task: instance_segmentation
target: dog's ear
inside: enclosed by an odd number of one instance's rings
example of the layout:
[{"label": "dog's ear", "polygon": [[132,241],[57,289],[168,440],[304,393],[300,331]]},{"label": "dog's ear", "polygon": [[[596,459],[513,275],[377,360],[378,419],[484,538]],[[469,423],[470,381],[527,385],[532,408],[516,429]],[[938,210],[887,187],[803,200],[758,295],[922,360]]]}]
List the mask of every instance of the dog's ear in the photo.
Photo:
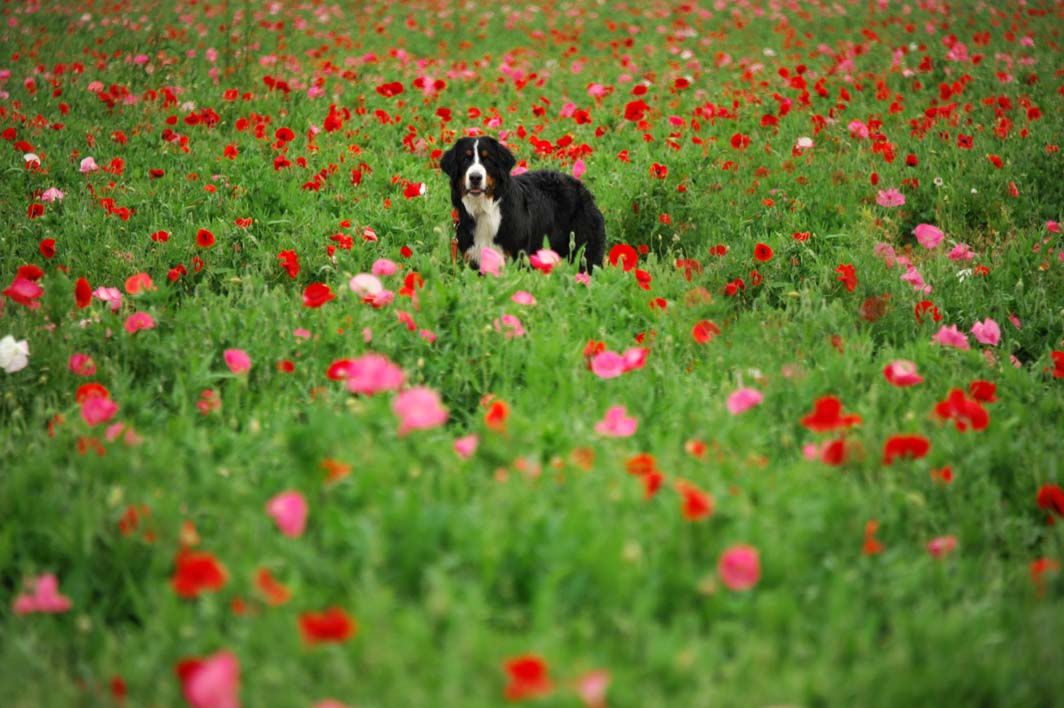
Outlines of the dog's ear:
[{"label": "dog's ear", "polygon": [[458,167],[458,161],[456,152],[457,148],[457,143],[444,153],[439,163],[441,171],[453,179],[456,175]]},{"label": "dog's ear", "polygon": [[496,143],[496,149],[499,157],[498,158],[499,165],[505,175],[509,177],[511,170],[516,166],[516,159],[512,152],[500,143]]}]

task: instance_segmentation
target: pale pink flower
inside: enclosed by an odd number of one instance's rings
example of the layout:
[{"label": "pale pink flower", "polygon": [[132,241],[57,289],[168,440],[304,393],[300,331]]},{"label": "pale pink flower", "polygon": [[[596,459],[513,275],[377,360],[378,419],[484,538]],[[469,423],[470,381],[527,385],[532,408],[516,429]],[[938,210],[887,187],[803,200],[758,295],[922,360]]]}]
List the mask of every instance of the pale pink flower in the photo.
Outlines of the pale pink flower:
[{"label": "pale pink flower", "polygon": [[382,258],[375,261],[372,266],[371,269],[372,274],[379,276],[389,276],[394,274],[398,268],[397,264],[391,260]]},{"label": "pale pink flower", "polygon": [[763,399],[763,394],[756,389],[750,388],[741,388],[733,393],[728,397],[726,405],[728,410],[731,415],[738,415],[760,404]]},{"label": "pale pink flower", "polygon": [[591,361],[591,371],[600,378],[607,379],[615,378],[625,373],[626,369],[625,361],[623,356],[615,352],[607,350],[599,353],[594,356]]},{"label": "pale pink flower", "polygon": [[293,336],[300,339],[309,340],[311,336],[311,332],[309,330],[302,328],[298,328],[292,331]]},{"label": "pale pink flower", "polygon": [[512,297],[513,302],[518,303],[516,304],[531,306],[536,304],[536,298],[529,292],[521,290],[515,293]]},{"label": "pale pink flower", "polygon": [[240,676],[239,660],[232,652],[222,651],[200,661],[192,671],[183,678],[183,696],[192,708],[240,708],[239,692]]},{"label": "pale pink flower", "polygon": [[155,322],[150,314],[143,312],[136,312],[129,316],[124,323],[124,327],[128,333],[133,334],[142,330],[151,329],[155,327]]},{"label": "pale pink flower", "polygon": [[590,96],[594,98],[601,98],[609,94],[611,89],[609,87],[596,83],[592,83],[587,86],[587,91]]},{"label": "pale pink flower", "polygon": [[976,254],[972,252],[968,244],[964,243],[959,243],[951,249],[948,255],[949,260],[953,261],[968,260],[974,258]]},{"label": "pale pink flower", "polygon": [[495,277],[499,277],[501,268],[504,263],[504,256],[496,250],[490,247],[486,247],[481,250],[479,261],[480,271],[483,274],[489,274]]},{"label": "pale pink flower", "polygon": [[874,250],[874,255],[882,259],[887,267],[890,268],[894,266],[897,261],[896,253],[893,247],[886,243],[880,242],[875,245]]},{"label": "pale pink flower", "polygon": [[266,511],[273,519],[281,533],[291,538],[296,538],[304,534],[308,512],[308,505],[303,495],[296,491],[286,491],[275,496],[266,503]]},{"label": "pale pink flower", "polygon": [[610,673],[605,670],[595,670],[576,678],[575,691],[587,708],[606,708],[606,695],[611,679]]},{"label": "pale pink flower", "polygon": [[94,172],[100,169],[93,157],[89,156],[81,159],[79,168],[80,172],[84,174]]},{"label": "pale pink flower", "polygon": [[949,346],[964,350],[970,349],[970,345],[966,335],[958,330],[957,325],[952,325],[948,327],[944,326],[932,337],[933,342],[943,346]]},{"label": "pale pink flower", "polygon": [[886,190],[882,190],[877,193],[876,201],[879,206],[890,208],[899,207],[906,203],[905,197],[900,191],[895,188],[891,188]]},{"label": "pale pink flower", "polygon": [[858,139],[865,139],[869,137],[870,131],[867,125],[863,122],[859,120],[849,122],[848,127],[851,137]]},{"label": "pale pink flower", "polygon": [[244,350],[232,348],[225,350],[223,355],[226,364],[233,373],[238,375],[245,374],[250,370],[252,363],[250,357]]},{"label": "pale pink flower", "polygon": [[573,177],[579,180],[586,174],[587,170],[586,164],[583,159],[577,159],[573,165],[572,172]]},{"label": "pale pink flower", "polygon": [[888,364],[884,369],[883,373],[888,382],[897,387],[906,387],[919,384],[924,381],[923,377],[918,374],[915,363],[908,360],[895,360]]},{"label": "pale pink flower", "polygon": [[366,395],[374,395],[385,391],[398,390],[404,382],[405,377],[401,368],[392,362],[385,356],[373,353],[369,353],[348,362],[346,369],[346,381],[348,389],[351,393]]},{"label": "pale pink flower", "polygon": [[335,700],[331,699],[325,699],[327,700],[320,701],[312,706],[312,708],[350,708],[347,705]]},{"label": "pale pink flower", "polygon": [[135,446],[143,443],[143,437],[138,434],[132,427],[122,422],[118,422],[107,427],[105,431],[105,439],[109,442],[113,442],[121,436],[123,437],[123,442],[128,446]]},{"label": "pale pink flower", "polygon": [[613,406],[607,410],[603,420],[595,424],[594,428],[597,433],[609,437],[630,437],[635,433],[638,427],[638,419],[628,416],[626,408],[622,406]]},{"label": "pale pink flower", "polygon": [[913,234],[921,245],[928,249],[933,249],[940,245],[945,236],[941,230],[934,226],[929,224],[921,223],[914,228]]},{"label": "pale pink flower", "polygon": [[109,304],[113,312],[116,312],[120,309],[122,301],[122,294],[119,289],[111,287],[98,287],[92,294],[100,300]]},{"label": "pale pink flower", "polygon": [[479,436],[474,433],[459,438],[454,441],[453,447],[457,455],[463,459],[467,459],[474,454],[479,444]]},{"label": "pale pink flower", "polygon": [[55,187],[50,187],[41,194],[41,201],[50,203],[57,201],[61,201],[65,198],[65,193]]},{"label": "pale pink flower", "polygon": [[375,275],[368,273],[359,273],[352,278],[349,282],[349,288],[359,297],[363,299],[372,298],[380,293],[384,290],[383,285],[379,279]]},{"label": "pale pink flower", "polygon": [[81,407],[81,414],[83,419],[90,426],[95,426],[107,422],[112,419],[119,409],[119,406],[110,399],[103,397],[95,397],[85,400]]},{"label": "pale pink flower", "polygon": [[907,265],[906,270],[900,277],[900,279],[910,284],[917,292],[924,293],[930,293],[932,290],[931,286],[926,283],[917,269],[911,263]]},{"label": "pale pink flower", "polygon": [[939,559],[943,558],[953,552],[957,546],[957,540],[955,536],[949,535],[937,537],[927,543],[927,550],[934,558]]},{"label": "pale pink flower", "polygon": [[493,320],[493,325],[497,332],[503,333],[508,340],[517,337],[525,336],[526,333],[519,318],[513,315],[507,314],[503,314],[501,318],[497,318]]},{"label": "pale pink flower", "polygon": [[82,353],[75,353],[71,355],[68,365],[69,370],[76,375],[81,376],[93,376],[96,372],[96,366],[94,361],[89,355]]},{"label": "pale pink flower", "polygon": [[25,586],[29,592],[18,595],[13,602],[12,608],[15,613],[21,615],[33,613],[62,613],[70,610],[72,605],[70,598],[59,593],[57,577],[53,574],[47,573],[26,581]]},{"label": "pale pink flower", "polygon": [[362,302],[369,304],[376,309],[382,309],[393,302],[395,295],[393,291],[389,290],[382,290],[382,291],[373,295],[364,297]]},{"label": "pale pink flower", "polygon": [[437,338],[436,334],[432,331],[428,329],[421,329],[419,332],[419,336],[424,340],[430,343],[435,342]]},{"label": "pale pink flower", "polygon": [[448,418],[448,410],[442,405],[438,392],[426,387],[415,387],[404,391],[397,395],[392,405],[393,410],[400,420],[399,435],[403,436],[413,430],[421,430],[437,427],[445,423]]},{"label": "pale pink flower", "polygon": [[745,591],[753,587],[759,582],[761,571],[759,553],[756,547],[740,544],[728,548],[719,559],[717,568],[719,576],[726,587],[733,591]]},{"label": "pale pink flower", "polygon": [[980,322],[976,322],[972,327],[971,331],[976,340],[980,343],[992,346],[996,346],[1000,340],[1001,333],[999,325],[993,319],[987,318]]},{"label": "pale pink flower", "polygon": [[561,256],[556,252],[550,249],[540,249],[529,257],[530,265],[546,274],[550,274],[554,266],[561,262]]},{"label": "pale pink flower", "polygon": [[575,278],[576,282],[586,286],[590,286],[591,282],[591,278],[590,274],[585,272],[575,274]]}]

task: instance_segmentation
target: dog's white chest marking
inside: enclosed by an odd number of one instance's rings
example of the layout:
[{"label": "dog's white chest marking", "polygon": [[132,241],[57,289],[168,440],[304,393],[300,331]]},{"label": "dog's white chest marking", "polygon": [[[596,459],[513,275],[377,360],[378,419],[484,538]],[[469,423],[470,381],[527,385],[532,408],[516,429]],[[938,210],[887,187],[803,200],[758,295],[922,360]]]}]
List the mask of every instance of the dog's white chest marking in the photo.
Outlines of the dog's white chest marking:
[{"label": "dog's white chest marking", "polygon": [[[466,251],[465,255],[466,259],[478,263],[482,250],[487,247],[493,247],[494,239],[498,232],[502,219],[502,215],[500,206],[501,200],[496,200],[482,192],[477,194],[467,194],[462,199],[463,206],[475,222],[473,246]],[[470,186],[470,175],[477,175],[482,185],[486,173],[479,159],[478,140],[473,145],[474,162],[468,169],[465,176],[467,191]]]}]

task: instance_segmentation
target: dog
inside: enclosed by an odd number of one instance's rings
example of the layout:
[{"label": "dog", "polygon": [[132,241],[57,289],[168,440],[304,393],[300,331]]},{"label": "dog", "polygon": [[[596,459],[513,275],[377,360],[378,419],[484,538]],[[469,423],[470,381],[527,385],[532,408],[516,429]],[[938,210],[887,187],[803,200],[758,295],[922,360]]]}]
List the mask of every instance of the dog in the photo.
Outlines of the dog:
[{"label": "dog", "polygon": [[[580,270],[589,272],[602,265],[606,241],[604,219],[589,190],[577,178],[552,170],[538,170],[511,176],[516,159],[509,149],[491,136],[461,137],[440,159],[440,169],[450,180],[452,203],[459,215],[456,236],[459,251],[470,265],[478,267],[482,250],[491,246],[514,258],[520,253],[531,254],[542,247],[544,236],[549,241],[550,249],[571,260],[583,249]],[[570,249],[571,235],[574,249]]]}]

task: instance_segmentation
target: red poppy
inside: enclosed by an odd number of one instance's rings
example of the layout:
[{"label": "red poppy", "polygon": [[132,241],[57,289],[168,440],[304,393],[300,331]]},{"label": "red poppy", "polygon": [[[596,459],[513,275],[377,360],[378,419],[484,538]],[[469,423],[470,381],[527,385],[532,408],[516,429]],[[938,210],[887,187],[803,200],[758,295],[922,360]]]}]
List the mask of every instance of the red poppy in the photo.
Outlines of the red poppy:
[{"label": "red poppy", "polygon": [[299,273],[300,267],[297,253],[293,250],[282,250],[277,256],[283,269],[287,271],[290,279],[295,279]]},{"label": "red poppy", "polygon": [[761,262],[766,262],[772,259],[774,253],[771,247],[763,243],[756,243],[754,250],[754,258]]},{"label": "red poppy", "polygon": [[951,466],[945,466],[940,469],[931,469],[930,474],[931,478],[944,484],[950,484],[953,480],[953,472]]},{"label": "red poppy", "polygon": [[839,274],[837,280],[842,281],[848,292],[854,292],[857,285],[857,279],[854,266],[851,264],[840,264],[834,271]]},{"label": "red poppy", "polygon": [[1036,588],[1037,597],[1043,597],[1045,590],[1045,580],[1043,576],[1048,573],[1060,571],[1061,565],[1059,561],[1053,559],[1041,558],[1031,562],[1029,568],[1030,577]]},{"label": "red poppy", "polygon": [[510,413],[510,407],[506,402],[499,400],[493,400],[484,416],[485,423],[490,430],[503,434],[506,430],[506,423]]},{"label": "red poppy", "polygon": [[626,104],[624,114],[625,119],[634,122],[638,122],[643,120],[647,111],[651,108],[646,102],[641,99],[637,99]]},{"label": "red poppy", "polygon": [[1041,509],[1051,512],[1047,518],[1047,523],[1052,524],[1056,523],[1054,516],[1064,518],[1064,491],[1056,484],[1044,484],[1039,490],[1036,499],[1037,506]]},{"label": "red poppy", "polygon": [[275,138],[282,143],[291,142],[295,137],[294,132],[288,127],[280,127],[275,132]]},{"label": "red poppy", "polygon": [[615,267],[620,263],[623,271],[627,272],[635,268],[638,262],[638,255],[635,249],[631,246],[627,244],[616,244],[611,249],[608,255],[608,259],[610,264]]},{"label": "red poppy", "polygon": [[196,236],[196,241],[197,245],[203,248],[207,248],[213,245],[216,241],[213,233],[206,229],[199,229]]},{"label": "red poppy", "polygon": [[94,382],[80,385],[76,392],[76,402],[80,405],[89,399],[98,397],[109,398],[109,392],[107,388],[101,384]]},{"label": "red poppy", "polygon": [[883,544],[875,538],[876,533],[878,529],[878,520],[870,520],[866,523],[865,530],[865,538],[862,550],[862,555],[875,555],[883,552],[884,548]]},{"label": "red poppy", "polygon": [[357,626],[354,620],[341,608],[333,606],[321,612],[306,612],[299,615],[299,626],[304,641],[311,644],[331,642],[336,643],[342,643],[352,638],[357,631]]},{"label": "red poppy", "polygon": [[963,390],[959,389],[952,389],[947,398],[936,405],[934,409],[934,414],[945,420],[953,420],[957,429],[963,432],[970,428],[977,431],[985,429],[989,423],[989,415],[978,400],[967,398]]},{"label": "red poppy", "polygon": [[704,344],[711,341],[717,335],[721,334],[721,329],[713,322],[709,320],[701,320],[692,327],[692,335],[696,342],[700,344]]},{"label": "red poppy", "polygon": [[845,438],[840,437],[826,442],[820,452],[820,457],[821,461],[828,465],[837,466],[841,465],[845,462],[849,455],[849,447],[847,446]]},{"label": "red poppy", "polygon": [[676,259],[675,264],[677,269],[683,269],[685,278],[689,283],[692,279],[693,274],[702,274],[703,268],[697,259]]},{"label": "red poppy", "polygon": [[994,154],[988,154],[987,157],[989,161],[993,164],[996,169],[1002,169],[1003,165],[1002,158]]},{"label": "red poppy", "polygon": [[919,435],[895,435],[888,439],[884,447],[883,465],[892,465],[895,460],[900,458],[919,459],[925,456],[931,447],[928,439]]},{"label": "red poppy", "polygon": [[685,519],[689,521],[698,521],[711,515],[714,510],[714,500],[711,495],[684,481],[680,481],[675,485],[682,498],[681,510]]},{"label": "red poppy", "polygon": [[333,293],[328,285],[321,283],[312,283],[303,290],[303,303],[305,307],[314,308],[319,308],[326,303],[336,298],[336,295]]},{"label": "red poppy", "polygon": [[505,661],[504,669],[508,677],[508,682],[504,690],[506,700],[514,702],[546,695],[552,690],[552,684],[548,676],[548,668],[546,662],[539,656],[529,654]]},{"label": "red poppy", "polygon": [[76,304],[79,309],[87,308],[91,303],[92,297],[92,289],[87,279],[80,276],[76,282],[74,291]]},{"label": "red poppy", "polygon": [[970,383],[969,388],[969,392],[973,398],[977,401],[988,403],[995,402],[999,400],[996,396],[996,385],[991,382],[983,380],[977,380]]},{"label": "red poppy", "polygon": [[970,150],[973,146],[973,136],[971,135],[958,134],[957,139],[957,146],[962,149]]},{"label": "red poppy", "polygon": [[648,500],[654,497],[659,490],[664,479],[664,475],[658,471],[652,471],[640,476],[644,486],[644,498]]},{"label": "red poppy", "polygon": [[583,353],[588,371],[591,370],[591,363],[595,356],[600,353],[606,351],[606,346],[605,342],[590,340],[587,344]]},{"label": "red poppy", "polygon": [[48,238],[40,241],[39,246],[39,250],[42,256],[47,259],[53,258],[56,254],[55,243],[55,239]]},{"label": "red poppy", "polygon": [[750,137],[741,133],[736,132],[731,138],[730,143],[732,147],[738,150],[746,150],[750,143]]},{"label": "red poppy", "polygon": [[17,275],[13,282],[1,293],[5,296],[24,306],[34,308],[39,306],[38,298],[45,292],[34,280],[30,280]]},{"label": "red poppy", "polygon": [[636,268],[635,273],[638,287],[649,291],[652,278],[651,274],[649,272]]},{"label": "red poppy", "polygon": [[641,476],[658,470],[655,456],[650,453],[637,453],[626,460],[626,470],[629,475]]},{"label": "red poppy", "polygon": [[915,316],[918,323],[923,323],[923,315],[926,313],[930,315],[932,321],[939,322],[943,317],[936,306],[930,301],[926,300],[922,300],[915,306],[914,311]]},{"label": "red poppy", "polygon": [[842,405],[839,399],[833,395],[817,398],[814,404],[814,411],[801,418],[800,424],[814,432],[825,432],[842,428],[846,428],[860,424],[862,420],[861,416],[856,414],[842,415]]},{"label": "red poppy", "polygon": [[286,587],[276,580],[268,568],[260,568],[256,573],[255,580],[256,586],[265,599],[267,603],[272,606],[279,606],[285,604],[291,597],[291,593]]},{"label": "red poppy", "polygon": [[30,220],[43,216],[45,209],[43,204],[34,202],[29,205],[27,211],[27,215]]},{"label": "red poppy", "polygon": [[192,599],[207,591],[218,591],[226,584],[228,576],[226,569],[219,562],[216,557],[207,552],[198,552],[183,550],[177,555],[175,572],[171,579],[171,585],[174,591],[183,598]]},{"label": "red poppy", "polygon": [[33,281],[37,281],[44,275],[44,271],[39,267],[34,264],[26,264],[19,267],[16,274],[16,279],[23,279]]},{"label": "red poppy", "polygon": [[151,240],[158,242],[165,242],[169,240],[170,234],[164,230],[159,230],[151,234]]},{"label": "red poppy", "polygon": [[664,180],[668,174],[668,168],[666,165],[655,162],[651,166],[649,172],[651,177]]},{"label": "red poppy", "polygon": [[1052,351],[1051,356],[1054,367],[1052,371],[1053,378],[1064,378],[1064,352],[1060,351]]}]

